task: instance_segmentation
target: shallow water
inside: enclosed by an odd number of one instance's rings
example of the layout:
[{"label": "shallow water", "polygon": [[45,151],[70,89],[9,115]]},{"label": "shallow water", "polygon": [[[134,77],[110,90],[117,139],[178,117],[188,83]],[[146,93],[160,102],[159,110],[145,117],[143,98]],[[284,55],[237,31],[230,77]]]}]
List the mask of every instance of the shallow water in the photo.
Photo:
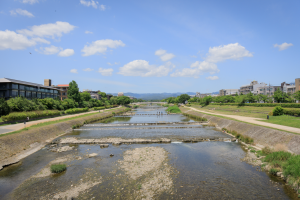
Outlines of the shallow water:
[{"label": "shallow water", "polygon": [[[46,149],[41,150],[27,157],[17,164],[4,168],[0,173],[0,199],[39,199],[48,195],[52,196],[60,191],[64,191],[79,185],[85,181],[103,181],[86,192],[81,192],[76,199],[117,199],[141,199],[136,196],[139,189],[143,187],[145,176],[135,180],[131,180],[124,171],[119,168],[118,160],[122,160],[124,152],[131,149],[147,147],[162,147],[169,153],[167,163],[175,170],[172,174],[173,186],[170,191],[157,194],[153,199],[297,199],[297,195],[281,181],[275,177],[269,175],[240,160],[245,157],[246,153],[239,143],[225,142],[215,142],[181,143],[176,140],[181,139],[200,137],[219,137],[230,138],[225,134],[210,127],[200,127],[187,129],[158,129],[128,130],[117,129],[113,130],[82,130],[76,131],[64,137],[97,138],[106,137],[139,138],[155,138],[161,137],[172,138],[173,144],[136,144],[115,146],[111,145],[107,148],[99,148],[99,145],[76,145],[74,150],[61,153],[52,152]],[[58,157],[67,156],[82,156],[81,160],[72,159],[66,163],[68,167],[66,171],[58,175],[35,179],[25,182],[19,188],[18,186],[27,179],[36,174],[51,161]],[[143,117],[137,116],[125,117],[126,121],[118,117],[108,120],[104,123],[126,123],[158,121],[162,120],[175,122],[184,121],[194,121],[182,115],[167,115],[162,117],[152,116]],[[159,112],[164,112],[164,107],[147,107],[145,108],[137,109],[136,113]],[[83,156],[93,153],[97,153],[97,157],[87,158]],[[114,154],[113,158],[109,154]]]}]

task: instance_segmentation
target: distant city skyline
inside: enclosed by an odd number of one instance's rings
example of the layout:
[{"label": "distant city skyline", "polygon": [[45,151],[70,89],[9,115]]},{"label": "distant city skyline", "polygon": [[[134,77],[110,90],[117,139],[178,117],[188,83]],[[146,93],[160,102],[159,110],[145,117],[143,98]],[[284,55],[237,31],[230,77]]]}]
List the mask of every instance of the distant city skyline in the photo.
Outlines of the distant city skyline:
[{"label": "distant city skyline", "polygon": [[8,78],[42,84],[44,79],[51,79],[53,85],[66,84],[74,80],[78,83],[80,89],[100,90],[109,93],[159,93],[194,92],[209,93],[228,88],[237,89],[241,86],[249,84],[253,80],[279,86],[281,82],[293,83],[296,78],[300,78],[299,35],[300,2],[296,0],[288,1],[236,1],[232,0],[224,1],[219,0],[211,1],[179,1],[175,0],[157,1],[122,1],[70,0],[61,1],[55,0],[3,0],[0,4],[0,55],[1,61],[0,78]]}]

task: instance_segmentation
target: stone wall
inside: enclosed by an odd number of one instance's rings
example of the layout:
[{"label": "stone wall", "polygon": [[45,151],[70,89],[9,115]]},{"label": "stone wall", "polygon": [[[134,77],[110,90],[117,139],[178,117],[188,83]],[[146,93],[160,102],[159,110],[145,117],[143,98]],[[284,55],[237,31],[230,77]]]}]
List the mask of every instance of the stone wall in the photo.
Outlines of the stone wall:
[{"label": "stone wall", "polygon": [[288,150],[296,154],[300,154],[300,135],[295,134],[264,127],[245,123],[227,119],[222,118],[204,114],[199,112],[186,110],[187,109],[180,109],[185,113],[189,113],[187,114],[196,116],[203,117],[207,119],[209,123],[214,125],[220,129],[225,128],[228,130],[233,131],[233,130],[240,134],[253,138],[255,144],[265,146],[263,147],[268,147],[272,148],[276,147],[276,145],[280,144],[285,146]]},{"label": "stone wall", "polygon": [[48,125],[27,130],[22,131],[22,132],[4,136],[0,136],[0,162],[23,151],[24,150],[29,149],[31,144],[36,143],[43,143],[50,138],[54,138],[64,133],[74,125],[81,124],[87,121],[88,122],[96,121],[103,118],[111,117],[113,112],[117,113],[125,110],[125,108],[120,108],[109,112],[101,113],[83,117],[58,123]]}]

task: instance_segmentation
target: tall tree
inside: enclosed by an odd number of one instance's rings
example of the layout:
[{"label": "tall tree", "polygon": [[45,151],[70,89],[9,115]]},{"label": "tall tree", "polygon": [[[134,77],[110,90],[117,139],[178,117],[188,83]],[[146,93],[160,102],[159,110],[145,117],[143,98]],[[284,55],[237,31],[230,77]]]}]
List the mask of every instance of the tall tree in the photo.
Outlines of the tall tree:
[{"label": "tall tree", "polygon": [[69,99],[73,99],[74,101],[79,103],[80,101],[81,103],[81,97],[79,91],[79,89],[77,84],[73,79],[72,82],[69,83],[69,88],[67,92],[68,97]]},{"label": "tall tree", "polygon": [[91,98],[91,96],[89,92],[82,92],[84,93],[80,93],[80,94],[82,101],[89,101]]},{"label": "tall tree", "polygon": [[8,115],[10,111],[10,108],[4,98],[0,98],[0,116],[4,115]]},{"label": "tall tree", "polygon": [[187,94],[183,94],[179,96],[177,101],[179,102],[177,103],[186,103],[184,102],[190,99],[190,96]]}]

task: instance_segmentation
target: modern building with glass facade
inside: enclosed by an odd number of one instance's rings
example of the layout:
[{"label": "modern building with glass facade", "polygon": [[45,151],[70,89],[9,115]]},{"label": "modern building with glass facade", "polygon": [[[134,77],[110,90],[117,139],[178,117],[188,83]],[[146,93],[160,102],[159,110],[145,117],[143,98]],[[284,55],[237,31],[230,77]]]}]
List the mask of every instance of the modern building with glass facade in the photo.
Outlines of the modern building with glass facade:
[{"label": "modern building with glass facade", "polygon": [[55,98],[57,97],[60,90],[60,89],[55,88],[50,86],[46,86],[39,84],[33,83],[7,78],[0,78],[0,98],[5,98],[7,101],[7,99],[21,96],[28,98],[27,99],[39,98],[37,99],[51,98]]}]

